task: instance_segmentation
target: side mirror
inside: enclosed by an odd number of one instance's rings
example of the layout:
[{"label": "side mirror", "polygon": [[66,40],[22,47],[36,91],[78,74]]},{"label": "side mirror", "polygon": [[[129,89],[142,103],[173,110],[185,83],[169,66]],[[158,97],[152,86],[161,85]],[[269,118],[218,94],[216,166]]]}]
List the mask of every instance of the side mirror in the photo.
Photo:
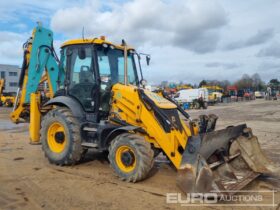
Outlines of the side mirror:
[{"label": "side mirror", "polygon": [[145,79],[141,79],[140,82],[140,84],[144,87],[147,85],[147,81]]},{"label": "side mirror", "polygon": [[147,55],[146,58],[147,65],[149,66],[150,62],[151,59],[149,55]]}]

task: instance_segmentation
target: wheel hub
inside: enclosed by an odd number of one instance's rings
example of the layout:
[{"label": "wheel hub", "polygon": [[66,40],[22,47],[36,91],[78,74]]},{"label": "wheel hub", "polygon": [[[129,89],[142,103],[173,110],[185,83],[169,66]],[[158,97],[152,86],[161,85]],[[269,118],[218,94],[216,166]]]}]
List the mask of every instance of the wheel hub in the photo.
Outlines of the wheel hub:
[{"label": "wheel hub", "polygon": [[130,173],[134,170],[136,166],[136,162],[137,162],[135,153],[131,147],[126,145],[121,145],[116,151],[116,163],[120,170],[126,173]]},{"label": "wheel hub", "polygon": [[60,144],[62,144],[64,142],[65,138],[64,132],[58,131],[60,132],[56,132],[55,135],[55,141]]},{"label": "wheel hub", "polygon": [[49,127],[48,129],[47,136],[48,145],[51,151],[55,153],[59,153],[63,152],[66,147],[66,145],[67,139],[66,139],[64,126],[61,123],[57,122],[53,122]]},{"label": "wheel hub", "polygon": [[130,151],[126,151],[124,152],[123,152],[121,156],[121,160],[125,166],[129,166],[133,165],[133,164],[135,160],[134,154]]}]

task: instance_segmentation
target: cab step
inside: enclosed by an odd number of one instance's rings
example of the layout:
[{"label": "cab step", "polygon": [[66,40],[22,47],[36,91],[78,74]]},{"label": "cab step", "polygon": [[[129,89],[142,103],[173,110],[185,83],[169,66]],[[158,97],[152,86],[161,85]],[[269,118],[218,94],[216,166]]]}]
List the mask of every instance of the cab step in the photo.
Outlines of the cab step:
[{"label": "cab step", "polygon": [[97,131],[97,128],[91,127],[84,127],[83,129],[84,131],[95,132]]},{"label": "cab step", "polygon": [[81,144],[83,147],[96,148],[98,147],[98,144],[96,143],[85,142]]}]

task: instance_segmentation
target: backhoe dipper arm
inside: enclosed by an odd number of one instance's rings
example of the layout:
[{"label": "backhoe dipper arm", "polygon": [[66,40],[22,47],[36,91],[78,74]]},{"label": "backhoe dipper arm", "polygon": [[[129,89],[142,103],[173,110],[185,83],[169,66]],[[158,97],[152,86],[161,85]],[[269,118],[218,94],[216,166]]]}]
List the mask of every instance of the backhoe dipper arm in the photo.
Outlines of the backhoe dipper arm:
[{"label": "backhoe dipper arm", "polygon": [[47,81],[49,89],[49,94],[52,99],[54,94],[60,85],[64,83],[64,71],[59,66],[59,61],[54,50],[53,45],[53,32],[38,25],[33,31],[32,36],[24,45],[24,59],[19,80],[19,87],[16,100],[13,111],[10,116],[11,120],[16,123],[20,123],[20,119],[24,119],[24,122],[28,121],[30,112],[31,96],[34,93],[38,93],[38,88],[40,83]]}]

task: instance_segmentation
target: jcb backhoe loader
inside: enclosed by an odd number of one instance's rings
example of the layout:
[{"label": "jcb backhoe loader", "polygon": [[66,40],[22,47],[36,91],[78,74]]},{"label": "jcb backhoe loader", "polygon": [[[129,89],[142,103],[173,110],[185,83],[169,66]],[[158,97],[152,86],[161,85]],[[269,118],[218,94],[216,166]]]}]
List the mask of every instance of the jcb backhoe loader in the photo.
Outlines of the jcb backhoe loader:
[{"label": "jcb backhoe loader", "polygon": [[61,47],[61,55],[59,60],[53,48],[53,32],[39,25],[33,31],[32,37],[24,45],[24,58],[19,83],[18,95],[14,109],[10,116],[13,122],[30,122],[30,133],[31,143],[41,143],[44,152],[50,163],[58,165],[71,165],[79,162],[84,152],[89,148],[95,148],[101,151],[108,151],[108,158],[113,169],[123,181],[136,182],[145,179],[153,166],[155,156],[161,151],[169,159],[178,171],[178,186],[185,192],[207,192],[214,191],[222,193],[226,191],[237,190],[242,188],[261,174],[270,174],[277,173],[276,169],[262,153],[257,139],[245,124],[228,127],[222,130],[214,131],[217,118],[215,115],[201,116],[198,124],[171,99],[164,95],[151,92],[142,88],[144,84],[142,76],[138,77],[137,70],[142,74],[141,66],[137,67],[137,61],[140,55],[123,41],[120,46],[107,41],[104,37],[99,38],[71,40],[64,43]]}]

